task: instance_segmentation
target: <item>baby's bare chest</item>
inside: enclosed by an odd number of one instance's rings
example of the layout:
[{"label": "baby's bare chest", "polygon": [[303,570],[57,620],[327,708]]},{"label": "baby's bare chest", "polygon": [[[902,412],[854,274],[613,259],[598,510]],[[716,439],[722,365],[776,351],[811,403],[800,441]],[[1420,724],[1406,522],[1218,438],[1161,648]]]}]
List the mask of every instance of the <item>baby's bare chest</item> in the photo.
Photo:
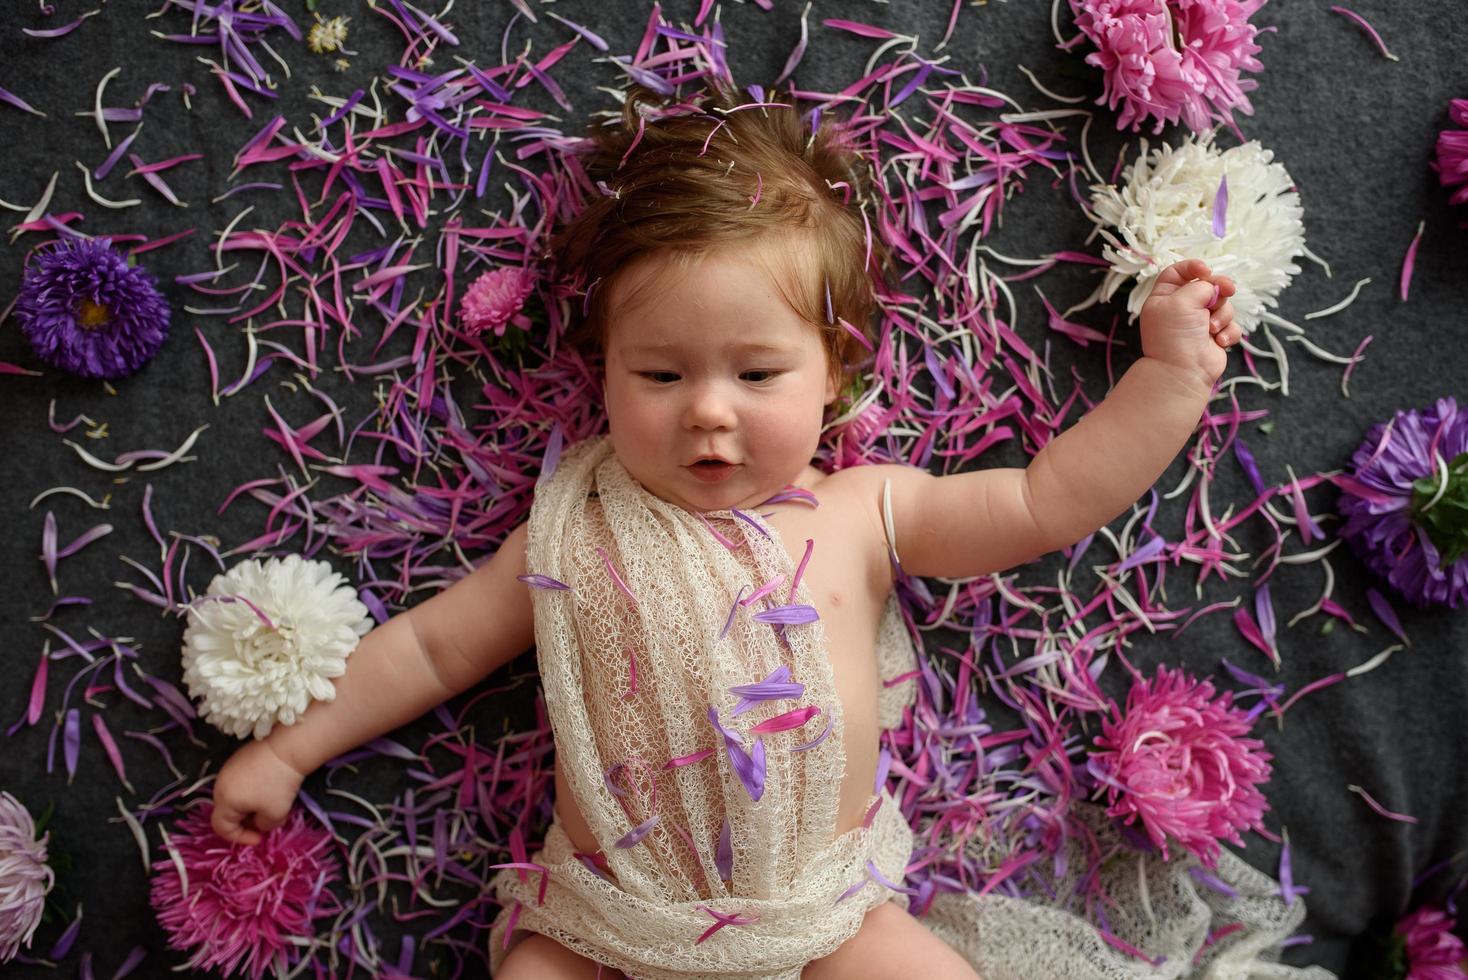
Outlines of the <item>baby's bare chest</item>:
[{"label": "baby's bare chest", "polygon": [[879,743],[878,700],[880,685],[876,647],[879,624],[890,594],[890,576],[885,574],[886,546],[875,506],[867,510],[864,501],[846,495],[822,494],[816,486],[817,497],[824,497],[819,508],[785,505],[768,512],[768,522],[777,529],[794,565],[798,569],[810,541],[811,553],[802,578],[822,624],[837,697],[841,700],[847,767],[841,794],[838,833],[858,825],[870,794]]}]

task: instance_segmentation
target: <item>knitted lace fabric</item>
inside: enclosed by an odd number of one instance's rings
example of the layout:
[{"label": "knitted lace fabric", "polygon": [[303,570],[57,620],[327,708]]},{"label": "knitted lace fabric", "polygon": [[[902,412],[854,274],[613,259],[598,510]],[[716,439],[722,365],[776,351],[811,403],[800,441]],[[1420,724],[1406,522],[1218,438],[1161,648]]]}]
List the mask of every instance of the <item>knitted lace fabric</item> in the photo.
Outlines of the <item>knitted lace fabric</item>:
[{"label": "knitted lace fabric", "polygon": [[[895,802],[885,792],[870,824],[837,837],[835,831],[845,756],[842,712],[820,622],[778,628],[751,618],[764,606],[741,607],[724,639],[719,639],[736,598],[784,573],[786,582],[770,602],[812,604],[806,584],[788,598],[794,568],[777,530],[750,513],[760,529],[726,511],[703,514],[714,530],[739,547],[731,550],[695,515],[649,494],[628,475],[603,438],[580,444],[564,453],[554,474],[538,486],[528,528],[527,569],[569,585],[571,590],[536,589],[533,594],[538,662],[559,765],[607,863],[607,878],[577,857],[558,820],[551,825],[544,848],[531,859],[549,869],[543,903],[539,872],[501,871],[492,884],[504,908],[490,936],[491,970],[503,962],[506,929],[540,932],[581,954],[643,980],[698,977],[797,978],[806,962],[832,952],[857,931],[867,910],[900,895],[873,880],[841,900],[851,888],[869,878],[868,861],[890,882],[902,880],[913,837]],[[758,803],[737,776],[707,710],[715,707],[724,726],[743,734],[763,719],[812,704],[831,722],[830,735],[813,748],[793,753],[825,727],[821,714],[799,729],[763,736],[767,771]],[[889,678],[912,669],[915,653],[893,600],[884,616],[878,644],[879,672]],[[783,664],[805,689],[799,700],[766,701],[735,717],[733,687],[759,682]],[[914,692],[910,681],[884,689],[880,722],[895,725]],[[731,879],[721,880],[716,849],[727,816],[732,850]],[[632,847],[616,847],[618,841],[656,814],[659,822]],[[709,758],[669,770],[667,761],[710,749]],[[698,942],[717,921],[709,911],[741,918]],[[631,692],[629,658],[636,657],[637,691]]]},{"label": "knitted lace fabric", "polygon": [[[764,533],[726,511],[697,516],[652,496],[631,479],[602,438],[572,447],[538,489],[528,528],[527,569],[571,587],[534,590],[537,656],[559,764],[606,861],[603,869],[577,854],[557,819],[532,861],[548,869],[543,888],[540,872],[500,871],[491,885],[504,906],[491,933],[489,955],[493,974],[520,931],[541,933],[582,955],[642,980],[713,978],[797,980],[804,965],[833,951],[858,931],[867,910],[889,900],[908,901],[873,876],[901,885],[914,834],[886,791],[868,826],[834,836],[845,757],[842,716],[820,622],[775,629],[741,608],[724,639],[719,638],[737,596],[794,569],[777,531],[760,520]],[[1233,896],[1192,876],[1196,861],[1123,854],[1102,870],[1110,932],[1151,958],[1145,961],[1106,942],[1086,918],[1055,905],[994,895],[940,894],[922,921],[990,980],[1066,977],[1075,980],[1164,980],[1191,975],[1216,980],[1330,980],[1329,972],[1278,965],[1279,944],[1303,921],[1304,903],[1284,904],[1273,881],[1224,851],[1215,876]],[[821,731],[821,715],[800,729],[764,736],[767,771],[762,797],[755,803],[735,772],[708,709],[741,735],[761,720],[803,705],[817,705],[831,720],[830,737],[804,752],[790,751]],[[876,647],[883,679],[909,672],[915,662],[912,642],[893,598],[882,620]],[[782,664],[805,689],[801,699],[765,702],[734,718],[732,687],[761,681]],[[895,726],[916,692],[908,681],[881,689],[881,727]],[[728,881],[718,872],[718,840],[727,816],[733,852]],[[1116,837],[1099,807],[1080,806],[1100,840]],[[656,814],[658,822],[631,847],[616,843]],[[668,770],[666,761],[713,749],[712,756]],[[811,603],[804,583],[793,600],[784,587],[772,602]],[[1088,867],[1084,855],[1073,852],[1063,865],[1079,875]],[[740,917],[699,941],[718,918]],[[637,690],[630,683],[629,650],[637,665]],[[1057,895],[1070,894],[1074,880],[1058,882]]]},{"label": "knitted lace fabric", "polygon": [[[1298,928],[1307,911],[1301,899],[1286,905],[1276,882],[1223,848],[1215,870],[1205,875],[1195,857],[1183,854],[1168,860],[1117,846],[1118,833],[1098,805],[1081,804],[1073,809],[1105,851],[1117,856],[1102,863],[1096,892],[1107,896],[1103,913],[1111,935],[1146,956],[1147,960],[1107,941],[1091,922],[1054,902],[993,895],[939,894],[922,922],[963,956],[985,980],[1032,980],[1037,977],[1062,977],[1078,980],[1333,980],[1333,974],[1319,967],[1295,968],[1278,963],[1282,942]],[[1068,871],[1055,884],[1056,896],[1073,895],[1091,864],[1074,841],[1065,849],[1063,865]]]}]

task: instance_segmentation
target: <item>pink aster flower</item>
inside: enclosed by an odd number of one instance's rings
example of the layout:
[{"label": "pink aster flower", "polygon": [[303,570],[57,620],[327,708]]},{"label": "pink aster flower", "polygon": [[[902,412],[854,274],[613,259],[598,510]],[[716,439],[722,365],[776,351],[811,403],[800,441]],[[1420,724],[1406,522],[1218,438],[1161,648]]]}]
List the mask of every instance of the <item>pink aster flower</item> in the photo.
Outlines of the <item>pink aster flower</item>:
[{"label": "pink aster flower", "polygon": [[535,276],[530,270],[517,267],[500,267],[485,272],[472,283],[462,300],[461,314],[465,329],[477,335],[491,330],[496,336],[502,336],[508,324],[513,323],[522,329],[529,329],[530,321],[521,312],[524,302],[534,290]]},{"label": "pink aster flower", "polygon": [[1095,740],[1100,749],[1090,760],[1090,772],[1107,788],[1109,815],[1131,825],[1139,818],[1149,838],[1167,858],[1169,838],[1198,857],[1207,867],[1216,867],[1220,838],[1242,846],[1239,830],[1261,827],[1267,804],[1257,785],[1270,778],[1270,757],[1259,740],[1245,737],[1252,725],[1246,711],[1233,706],[1231,692],[1216,697],[1211,681],[1198,681],[1183,672],[1159,667],[1152,681],[1136,680],[1129,694],[1124,715],[1112,704],[1113,717],[1103,722],[1103,734]]},{"label": "pink aster flower", "polygon": [[1456,188],[1451,198],[1453,205],[1468,202],[1468,99],[1454,99],[1450,101],[1449,117],[1456,128],[1443,129],[1438,138],[1435,165],[1442,186]]},{"label": "pink aster flower", "polygon": [[211,805],[203,805],[188,812],[168,835],[173,848],[156,862],[150,900],[173,948],[191,952],[187,968],[219,971],[228,977],[237,970],[257,980],[270,969],[283,976],[290,961],[299,957],[300,947],[292,941],[314,936],[313,919],[335,914],[340,908],[326,886],[339,876],[329,833],[308,824],[299,808],[255,846],[228,843],[213,833],[210,823]]},{"label": "pink aster flower", "polygon": [[1253,42],[1258,31],[1248,20],[1265,0],[1070,0],[1079,30],[1097,48],[1085,60],[1105,72],[1105,91],[1098,103],[1119,111],[1118,128],[1138,130],[1149,116],[1155,119],[1154,133],[1180,119],[1196,133],[1209,129],[1215,121],[1231,122],[1234,108],[1248,115],[1253,110],[1245,93],[1257,87],[1257,81],[1241,78],[1241,72],[1263,70],[1255,56],[1261,49]]},{"label": "pink aster flower", "polygon": [[1463,967],[1465,956],[1465,944],[1453,933],[1454,921],[1444,910],[1435,907],[1423,906],[1401,919],[1396,926],[1397,937],[1405,946],[1405,980],[1462,980],[1468,976]]}]

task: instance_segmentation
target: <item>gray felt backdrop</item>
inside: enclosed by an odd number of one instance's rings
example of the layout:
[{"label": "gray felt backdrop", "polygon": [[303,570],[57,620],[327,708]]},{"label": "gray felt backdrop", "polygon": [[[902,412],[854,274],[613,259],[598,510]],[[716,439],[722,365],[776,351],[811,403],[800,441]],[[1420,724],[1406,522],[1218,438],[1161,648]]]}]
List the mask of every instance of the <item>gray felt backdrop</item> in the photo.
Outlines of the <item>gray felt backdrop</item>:
[{"label": "gray felt backdrop", "polygon": [[[226,185],[234,151],[273,111],[256,100],[256,120],[244,121],[190,49],[151,37],[150,4],[113,0],[69,37],[30,39],[20,29],[56,27],[90,8],[63,0],[49,19],[29,0],[8,0],[0,11],[0,84],[47,113],[42,120],[0,104],[0,200],[30,205],[59,170],[54,212],[84,210],[86,232],[162,234],[197,226],[193,239],[145,256],[175,308],[173,338],[147,370],[108,389],[56,373],[0,377],[3,561],[0,565],[0,725],[22,715],[45,632],[29,618],[44,613],[52,598],[38,557],[44,510],[56,510],[64,541],[100,519],[115,524],[115,533],[62,565],[63,593],[94,596],[96,604],[57,615],[63,629],[135,637],[149,672],[176,677],[179,627],[111,587],[125,570],[117,555],[154,553],[137,510],[147,481],[163,527],[212,532],[231,545],[261,533],[262,512],[246,505],[215,516],[230,488],[270,473],[284,455],[259,435],[266,418],[259,394],[210,405],[207,374],[184,303],[199,303],[171,279],[208,266],[207,246],[241,202],[209,203]],[[1333,279],[1309,262],[1282,299],[1281,312],[1292,319],[1340,300],[1358,278],[1373,278],[1353,307],[1310,328],[1324,346],[1348,354],[1367,333],[1376,336],[1343,399],[1338,369],[1292,348],[1292,394],[1249,395],[1277,423],[1271,432],[1245,429],[1268,481],[1341,467],[1370,425],[1398,409],[1466,395],[1468,207],[1453,211],[1428,164],[1451,97],[1468,97],[1468,3],[1364,0],[1355,8],[1377,26],[1400,61],[1388,61],[1325,0],[1274,0],[1258,13],[1264,67],[1243,132],[1272,149],[1300,187],[1310,248],[1332,265]],[[1413,902],[1413,875],[1467,849],[1468,614],[1414,611],[1396,602],[1413,645],[1370,676],[1312,695],[1291,711],[1283,728],[1260,724],[1276,760],[1270,827],[1290,830],[1296,880],[1308,885],[1312,943],[1289,951],[1291,962],[1317,962],[1352,976],[1376,976],[1375,941]],[[56,894],[68,908],[85,907],[78,946],[56,970],[72,976],[85,949],[105,977],[135,943],[150,951],[137,976],[163,977],[182,957],[169,951],[147,905],[147,886],[131,836],[110,814],[121,788],[89,732],[76,781],[43,772],[50,718],[0,743],[0,784],[39,812],[53,802],[52,850],[70,857]],[[1045,1],[963,3],[947,63],[1037,108],[1050,106],[1016,68],[1022,63],[1063,94],[1099,94],[1094,81],[1061,69],[1075,60],[1055,51]],[[109,212],[86,199],[75,160],[95,167],[107,153],[87,111],[101,75],[121,65],[107,102],[127,105],[155,81],[175,87],[150,102],[135,150],[151,161],[198,151],[207,158],[169,174],[188,210],[174,208],[135,180],[109,183],[109,195],[144,197],[143,207]],[[944,32],[950,3],[816,2],[810,47],[795,82],[816,91],[855,79],[874,44],[820,27],[824,17],[848,17],[920,35],[927,54]],[[274,108],[304,130],[320,106],[305,99],[312,85],[344,95],[395,60],[401,44],[361,3],[320,0],[324,13],[352,16],[353,68],[342,75],[298,45],[281,51],[294,70]],[[1283,633],[1284,680],[1291,688],[1365,660],[1391,641],[1363,601],[1370,576],[1341,552],[1337,598],[1371,628],[1365,637],[1343,629],[1321,638],[1311,623]],[[1037,177],[1007,205],[993,247],[1021,257],[1083,247],[1088,225],[1063,189]],[[745,84],[773,80],[799,35],[800,3],[776,0],[772,11],[728,0],[721,5],[735,78]],[[51,400],[60,421],[82,413],[108,424],[108,438],[88,447],[108,458],[124,449],[173,447],[198,424],[209,422],[190,464],[114,482],[82,464],[45,425]],[[1200,620],[1179,640],[1133,636],[1139,667],[1165,661],[1212,673],[1221,654],[1258,669],[1261,664],[1223,615]],[[640,0],[529,2],[590,26],[622,53],[634,51],[651,5]],[[467,56],[498,65],[501,30],[514,12],[509,3],[459,1],[450,14]],[[552,72],[580,112],[609,107],[614,76],[583,45]],[[1282,623],[1319,594],[1319,568],[1282,569],[1273,582]],[[34,234],[0,241],[0,310],[13,298]],[[485,725],[528,723],[533,678],[485,705]],[[169,778],[149,749],[125,744],[131,779],[145,796]],[[61,484],[113,496],[107,516],[61,496],[29,510],[35,494]],[[1427,221],[1409,302],[1397,298],[1397,270],[1419,221]],[[515,47],[530,38],[541,55],[571,35],[544,17],[516,28]],[[38,368],[12,317],[0,325],[0,360]],[[1344,786],[1361,783],[1390,807],[1419,817],[1415,826],[1381,820]],[[1122,143],[1104,109],[1093,128],[1099,167],[1108,171]],[[1021,337],[1040,338],[1044,314],[1032,292],[1019,291]],[[227,758],[229,741],[219,736],[179,761],[192,771]],[[1244,857],[1273,874],[1279,848],[1251,834]],[[1057,306],[1082,297],[1091,283],[1080,274],[1054,283]],[[1424,884],[1417,897],[1437,896],[1466,870],[1463,862]],[[220,342],[223,377],[238,376],[243,345]],[[256,220],[268,225],[296,208],[260,197]],[[1087,378],[1105,377],[1096,348],[1073,355]],[[697,0],[672,0],[662,8],[675,20],[692,20]],[[142,723],[126,703],[108,708],[114,728]],[[40,929],[33,953],[45,953],[64,924],[53,921]],[[50,977],[48,967],[10,965],[5,977]],[[69,661],[54,668],[48,706],[56,705]],[[341,386],[352,419],[370,407]],[[177,95],[183,82],[198,88],[189,112]],[[523,103],[556,110],[542,92],[530,90]],[[527,656],[496,681],[534,670]],[[281,0],[305,22],[303,0]]]}]

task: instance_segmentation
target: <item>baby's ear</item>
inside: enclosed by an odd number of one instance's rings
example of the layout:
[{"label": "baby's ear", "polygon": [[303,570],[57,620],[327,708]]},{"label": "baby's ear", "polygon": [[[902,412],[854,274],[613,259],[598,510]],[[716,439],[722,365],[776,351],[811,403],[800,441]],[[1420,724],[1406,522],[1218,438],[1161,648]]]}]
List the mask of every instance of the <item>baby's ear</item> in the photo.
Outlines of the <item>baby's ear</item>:
[{"label": "baby's ear", "polygon": [[823,405],[830,406],[837,399],[837,375],[828,371],[827,383]]}]

